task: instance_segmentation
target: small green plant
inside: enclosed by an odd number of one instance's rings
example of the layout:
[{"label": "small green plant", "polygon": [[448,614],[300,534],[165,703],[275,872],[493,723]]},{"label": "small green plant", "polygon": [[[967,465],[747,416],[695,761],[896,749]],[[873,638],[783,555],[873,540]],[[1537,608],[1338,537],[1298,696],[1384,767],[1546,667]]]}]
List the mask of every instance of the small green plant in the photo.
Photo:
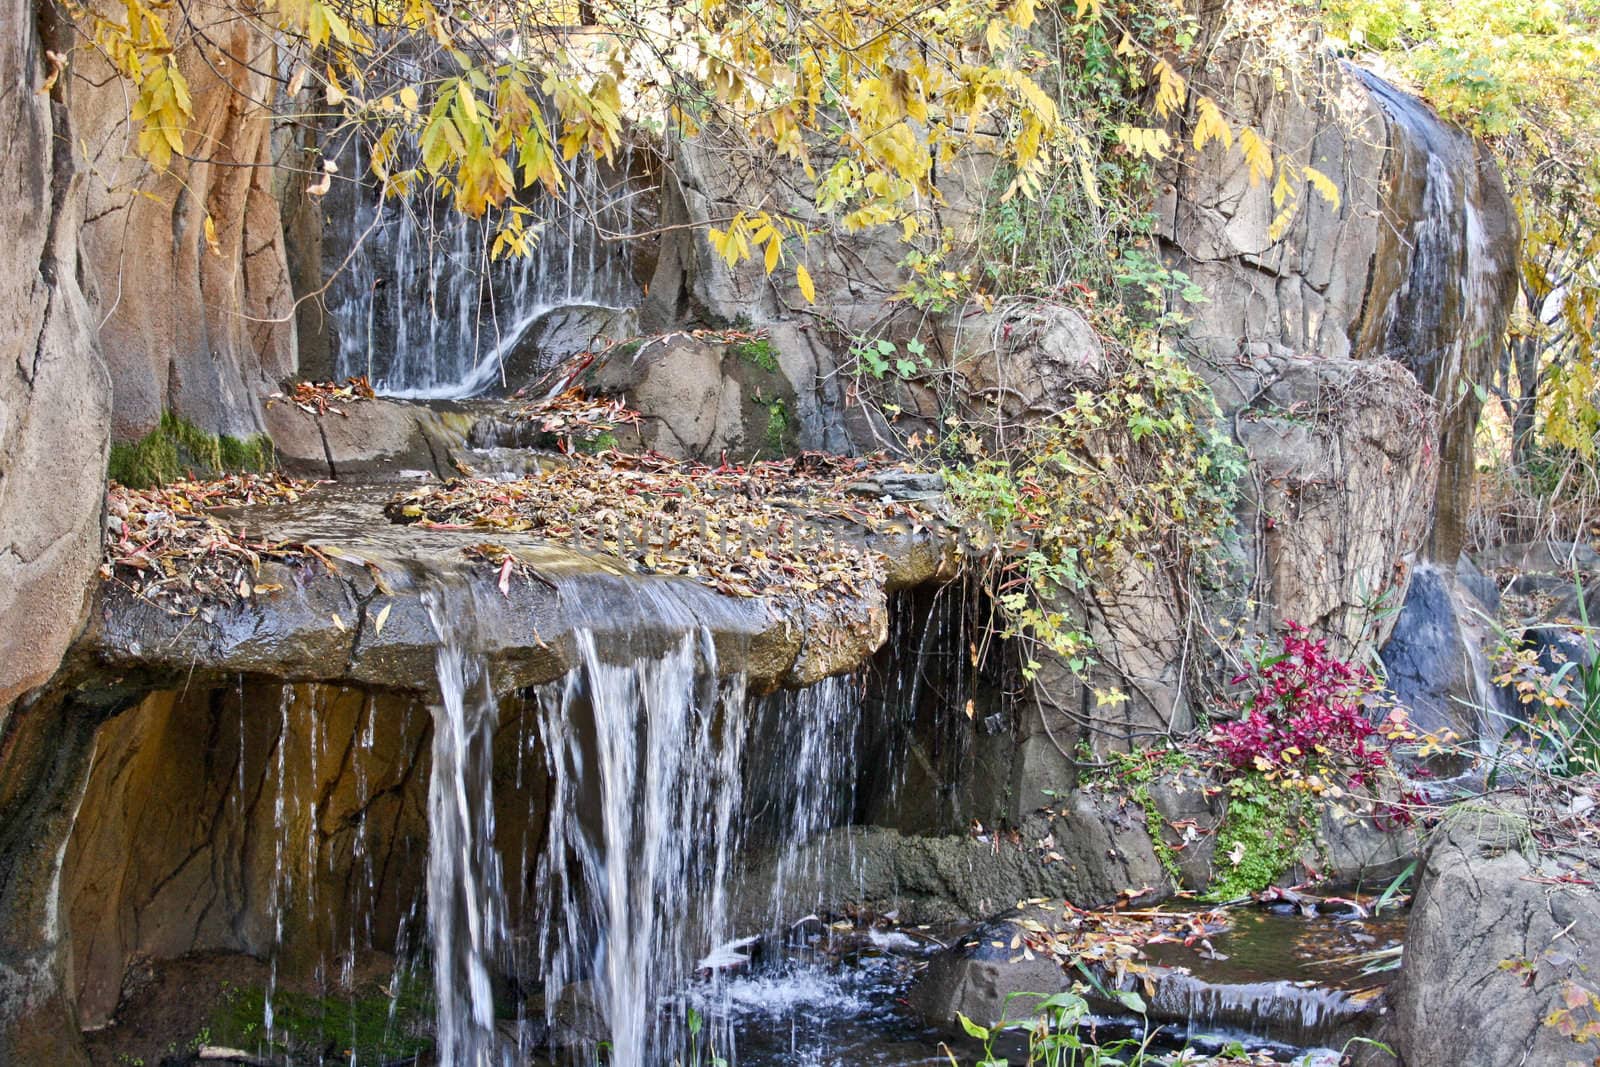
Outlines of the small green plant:
[{"label": "small green plant", "polygon": [[590,436],[575,436],[571,442],[573,450],[581,454],[593,455],[617,449],[619,445],[618,439],[612,429],[604,429]]},{"label": "small green plant", "polygon": [[859,372],[878,380],[893,377],[908,379],[933,366],[924,343],[914,337],[901,345],[884,338],[859,340],[850,350]]},{"label": "small green plant", "polygon": [[[1149,333],[1136,333],[1126,346],[1105,337],[1112,368],[1102,389],[1081,389],[1057,415],[1030,424],[1002,446],[992,445],[979,430],[951,417],[945,481],[966,529],[985,533],[988,543],[979,546],[993,562],[988,580],[1001,611],[1004,637],[1019,637],[1055,655],[1080,674],[1092,664],[1093,643],[1085,619],[1073,612],[1072,601],[1095,580],[1114,584],[1133,567],[1146,567],[1209,582],[1220,553],[1213,552],[1232,536],[1235,490],[1244,469],[1242,454],[1217,424],[1215,401],[1197,374]],[[1022,661],[1023,678],[1033,680],[1041,665],[1030,653]]]},{"label": "small green plant", "polygon": [[1581,623],[1566,630],[1580,639],[1581,647],[1573,659],[1553,647],[1547,655],[1557,661],[1552,672],[1541,660],[1537,649],[1503,635],[1496,655],[1497,667],[1496,684],[1510,689],[1527,718],[1511,724],[1517,733],[1524,733],[1551,773],[1563,778],[1600,771],[1600,628],[1591,624],[1581,576],[1574,571],[1573,582]]},{"label": "small green plant", "polygon": [[717,1053],[709,1041],[702,1047],[701,1043],[704,1030],[704,1018],[698,1010],[691,1006],[687,1009],[686,1025],[689,1035],[689,1042],[685,1060],[677,1062],[675,1067],[727,1067],[728,1061]]},{"label": "small green plant", "polygon": [[1230,901],[1265,889],[1296,863],[1306,834],[1302,794],[1284,789],[1258,772],[1248,772],[1230,782],[1226,815],[1217,833],[1214,866],[1216,873],[1204,898],[1213,901]]},{"label": "small green plant", "polygon": [[792,419],[787,405],[781,397],[764,403],[768,413],[766,432],[766,449],[772,457],[783,456]]},{"label": "small green plant", "polygon": [[[993,1026],[982,1026],[958,1012],[958,1021],[969,1036],[983,1043],[983,1056],[973,1067],[1007,1067],[1008,1060],[995,1054],[994,1043],[1005,1032],[1019,1031],[1026,1035],[1027,1049],[1025,1064],[1030,1067],[1141,1067],[1152,1062],[1148,1058],[1149,1032],[1144,1040],[1126,1039],[1102,1045],[1090,1044],[1079,1031],[1090,1018],[1090,1007],[1082,994],[1086,987],[1077,984],[1073,989],[1053,994],[1014,993],[1007,996],[1002,1007],[1002,1020]],[[1142,1015],[1146,1005],[1138,994],[1131,992],[1110,993],[1129,1010]],[[1031,1013],[1022,1018],[1010,1018],[1011,1004],[1031,1001]],[[953,1054],[950,1063],[958,1066]]]},{"label": "small green plant", "polygon": [[780,368],[770,339],[766,337],[757,337],[749,340],[737,342],[732,349],[739,358],[768,373],[777,373]]},{"label": "small green plant", "polygon": [[952,246],[951,233],[947,228],[940,250],[933,252],[912,249],[900,262],[900,266],[908,272],[907,280],[896,295],[897,299],[905,301],[922,311],[938,314],[950,311],[971,289],[971,275],[969,270],[946,270],[944,258]]}]

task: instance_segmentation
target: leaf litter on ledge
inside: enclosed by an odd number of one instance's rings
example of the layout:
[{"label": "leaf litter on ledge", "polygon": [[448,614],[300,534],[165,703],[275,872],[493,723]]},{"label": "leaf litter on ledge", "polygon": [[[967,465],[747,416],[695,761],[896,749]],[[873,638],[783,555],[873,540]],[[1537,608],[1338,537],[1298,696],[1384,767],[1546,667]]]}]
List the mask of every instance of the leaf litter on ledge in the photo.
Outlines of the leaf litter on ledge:
[{"label": "leaf litter on ledge", "polygon": [[[886,461],[807,453],[786,459],[715,467],[657,456],[608,452],[596,457],[579,457],[515,480],[463,478],[406,492],[392,499],[385,509],[392,521],[434,529],[521,533],[617,556],[638,573],[693,577],[727,596],[787,596],[829,603],[856,596],[884,578],[880,556],[848,542],[820,523],[838,519],[875,531],[897,522],[911,529],[929,524],[932,516],[913,503],[864,496],[850,488],[866,476],[892,468]],[[475,544],[468,554],[493,563],[502,562],[501,554]]]}]

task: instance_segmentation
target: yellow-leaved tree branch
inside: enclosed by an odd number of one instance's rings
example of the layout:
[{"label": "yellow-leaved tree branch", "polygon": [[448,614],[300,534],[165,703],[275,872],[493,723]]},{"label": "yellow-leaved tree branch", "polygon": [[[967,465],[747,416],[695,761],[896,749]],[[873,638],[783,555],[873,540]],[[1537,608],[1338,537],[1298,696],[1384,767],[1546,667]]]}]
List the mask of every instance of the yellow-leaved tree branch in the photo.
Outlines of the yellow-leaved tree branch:
[{"label": "yellow-leaved tree branch", "polygon": [[[934,169],[972,150],[994,154],[1013,176],[1005,196],[1033,197],[1062,169],[1079,175],[1095,198],[1093,169],[1051,95],[1035,76],[1037,50],[1029,45],[1041,7],[1036,1],[903,5],[824,0],[795,3],[573,3],[532,0],[439,7],[430,0],[266,0],[235,11],[275,51],[285,107],[316,103],[321,120],[358,131],[367,141],[370,174],[393,196],[429,188],[469,216],[495,215],[494,256],[526,253],[538,237],[535,219],[518,194],[535,186],[560,194],[575,158],[613,161],[631,127],[693,134],[709,124],[735,129],[773,158],[797,165],[811,183],[813,217],[805,221],[754,203],[706,234],[729,267],[752,259],[770,273],[792,266],[795,284],[808,301],[817,295],[801,247],[823,225],[850,231],[893,225],[910,241],[941,200]],[[197,31],[182,10],[162,0],[70,3],[86,40],[133,86],[138,151],[158,170],[192,150],[193,103],[178,59]],[[1160,160],[1174,147],[1170,128],[1189,106],[1195,115],[1193,145],[1242,152],[1253,183],[1271,180],[1279,234],[1293,215],[1302,182],[1334,201],[1338,190],[1322,173],[1274,153],[1258,130],[1230,122],[1214,99],[1192,91],[1171,60],[1125,33],[1116,53],[1135,85],[1152,85],[1151,126],[1125,126],[1117,134],[1130,153]],[[1095,0],[1079,0],[1077,19],[1108,19]]]}]

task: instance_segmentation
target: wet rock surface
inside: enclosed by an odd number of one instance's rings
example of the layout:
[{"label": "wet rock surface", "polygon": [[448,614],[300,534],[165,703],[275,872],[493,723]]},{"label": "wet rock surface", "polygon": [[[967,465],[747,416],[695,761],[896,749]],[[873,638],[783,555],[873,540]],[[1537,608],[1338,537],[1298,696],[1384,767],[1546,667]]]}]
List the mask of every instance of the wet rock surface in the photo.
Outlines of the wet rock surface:
[{"label": "wet rock surface", "polygon": [[107,582],[79,647],[79,668],[163,679],[245,673],[302,681],[333,681],[423,692],[434,691],[437,635],[419,598],[421,585],[430,573],[465,575],[474,589],[498,686],[507,689],[552,681],[573,666],[572,630],[679,633],[683,626],[703,625],[713,633],[724,672],[745,672],[753,686],[803,685],[853,666],[869,655],[886,637],[887,590],[949,576],[952,563],[936,531],[875,534],[841,529],[836,533],[890,558],[885,585],[830,605],[722,595],[691,579],[634,575],[613,557],[494,530],[493,541],[525,568],[501,581],[495,565],[468,561],[461,550],[485,540],[486,531],[445,531],[393,525],[382,514],[392,488],[324,487],[310,491],[299,502],[240,510],[229,518],[262,539],[300,543],[313,547],[324,561],[300,565],[265,564],[260,584],[278,587],[243,604],[213,606],[194,616],[174,615]]},{"label": "wet rock surface", "polygon": [[[1133,936],[1118,945],[1115,936],[1087,947],[1083,963],[1101,985],[1085,994],[1094,1010],[1110,1017],[1129,1016],[1128,1005],[1107,995],[1119,990],[1140,995],[1148,1022],[1166,1028],[1166,1039],[1180,1042],[1205,1036],[1251,1035],[1256,1041],[1294,1047],[1338,1047],[1373,1030],[1384,1012],[1382,990],[1388,975],[1368,976],[1344,957],[1394,945],[1405,927],[1402,920],[1307,918],[1244,908],[1227,913],[1228,926],[1208,935],[1163,935],[1145,943]],[[1028,1018],[1031,998],[1017,994],[1052,994],[1085,982],[1085,974],[1040,947],[1057,931],[1069,928],[1073,911],[1035,902],[980,925],[934,958],[909,995],[913,1006],[934,1024],[952,1028],[961,1014],[987,1027],[1004,1019]]]}]

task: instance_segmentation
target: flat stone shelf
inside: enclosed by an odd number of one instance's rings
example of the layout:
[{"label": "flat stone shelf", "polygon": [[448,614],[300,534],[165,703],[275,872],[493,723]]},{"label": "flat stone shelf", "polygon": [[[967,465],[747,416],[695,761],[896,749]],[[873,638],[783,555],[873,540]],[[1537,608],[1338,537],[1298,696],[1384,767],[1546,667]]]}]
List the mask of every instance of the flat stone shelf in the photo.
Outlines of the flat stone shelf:
[{"label": "flat stone shelf", "polygon": [[[139,689],[240,674],[433,693],[436,655],[440,640],[421,596],[431,585],[465,583],[475,610],[476,642],[488,659],[496,688],[502,691],[554,681],[576,663],[575,632],[593,631],[602,654],[648,655],[702,626],[714,640],[719,674],[743,673],[754,688],[801,687],[863,663],[887,638],[887,594],[901,588],[950,579],[958,572],[954,538],[940,528],[870,531],[846,521],[825,520],[824,533],[878,554],[884,562],[884,581],[833,600],[784,596],[741,597],[724,594],[690,577],[637,575],[621,559],[521,534],[486,530],[444,530],[392,524],[382,512],[396,485],[320,485],[295,501],[228,510],[224,518],[256,539],[310,545],[324,559],[263,563],[257,583],[271,589],[239,604],[214,606],[197,615],[179,615],[135,595],[114,579],[102,583],[89,624],[74,649],[76,672]],[[466,557],[461,550],[490,540],[520,562],[503,585],[495,565]]]}]

